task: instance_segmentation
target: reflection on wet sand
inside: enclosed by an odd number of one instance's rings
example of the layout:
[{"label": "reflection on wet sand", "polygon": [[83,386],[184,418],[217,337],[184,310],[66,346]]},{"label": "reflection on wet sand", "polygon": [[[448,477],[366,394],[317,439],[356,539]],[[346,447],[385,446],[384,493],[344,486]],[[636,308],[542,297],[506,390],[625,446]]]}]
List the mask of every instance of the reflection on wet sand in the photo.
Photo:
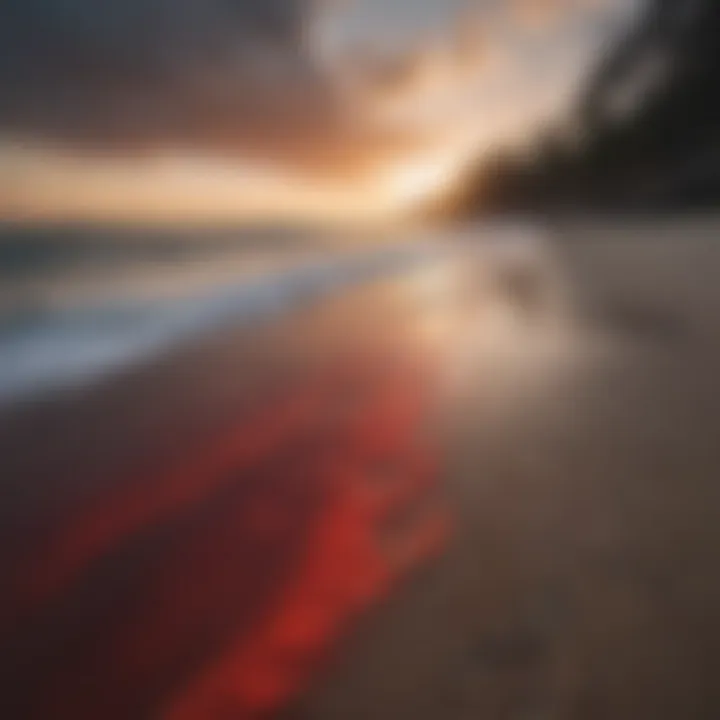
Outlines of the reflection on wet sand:
[{"label": "reflection on wet sand", "polygon": [[[432,357],[414,334],[407,289],[373,288],[297,324],[277,345],[267,339],[257,361],[271,365],[263,392],[240,392],[233,413],[205,425],[212,430],[177,435],[181,440],[128,460],[125,447],[108,452],[96,482],[82,477],[83,463],[62,464],[62,448],[44,462],[27,463],[26,483],[4,554],[8,584],[1,621],[8,640],[2,671],[11,680],[6,698],[13,717],[114,718],[155,716],[168,718],[257,717],[283,706],[315,677],[354,617],[383,598],[404,575],[441,551],[453,525],[440,488],[440,457],[432,422],[437,374]],[[68,497],[49,502],[42,485],[53,474],[52,464],[67,481]],[[107,432],[121,432],[117,401],[99,400]],[[136,389],[128,420],[145,406],[131,378],[126,387]],[[81,426],[67,431],[71,446],[89,429]],[[346,329],[361,307],[366,323]],[[41,419],[49,411],[39,407],[27,413]],[[368,310],[380,312],[376,322],[367,323]],[[92,448],[85,447],[90,471],[93,467]]]}]

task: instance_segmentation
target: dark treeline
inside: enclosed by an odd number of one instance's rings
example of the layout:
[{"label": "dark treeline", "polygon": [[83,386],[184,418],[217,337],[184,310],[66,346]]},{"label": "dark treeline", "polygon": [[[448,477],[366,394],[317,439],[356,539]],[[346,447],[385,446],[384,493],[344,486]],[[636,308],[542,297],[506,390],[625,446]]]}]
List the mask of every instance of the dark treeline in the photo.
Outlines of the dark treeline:
[{"label": "dark treeline", "polygon": [[472,181],[463,202],[465,212],[494,211],[612,210],[616,211],[676,209],[707,207],[720,202],[720,2],[716,0],[652,0],[642,18],[618,43],[593,73],[567,127],[547,131],[527,150],[502,153],[484,161]]}]

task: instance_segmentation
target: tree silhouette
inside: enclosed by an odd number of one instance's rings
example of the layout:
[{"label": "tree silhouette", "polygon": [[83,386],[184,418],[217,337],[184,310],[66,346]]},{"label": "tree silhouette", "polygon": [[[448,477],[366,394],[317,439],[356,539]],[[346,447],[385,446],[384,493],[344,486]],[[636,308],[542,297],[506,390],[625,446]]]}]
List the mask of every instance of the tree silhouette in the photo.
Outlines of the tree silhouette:
[{"label": "tree silhouette", "polygon": [[571,142],[561,130],[538,139],[531,151],[522,155],[504,154],[484,163],[469,183],[462,210],[474,212],[482,209],[500,211],[574,209],[650,210],[708,206],[720,200],[720,3],[716,0],[652,0],[640,21],[620,39],[615,48],[593,72],[578,102],[572,122],[576,134]]}]

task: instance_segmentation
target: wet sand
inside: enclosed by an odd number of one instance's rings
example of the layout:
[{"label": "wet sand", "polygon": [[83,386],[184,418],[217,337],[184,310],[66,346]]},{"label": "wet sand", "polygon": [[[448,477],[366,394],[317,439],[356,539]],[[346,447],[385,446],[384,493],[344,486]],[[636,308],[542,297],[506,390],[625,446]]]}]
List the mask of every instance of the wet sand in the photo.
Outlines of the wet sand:
[{"label": "wet sand", "polygon": [[423,312],[401,280],[375,283],[250,331],[221,334],[106,382],[5,410],[0,427],[0,474],[5,490],[0,561],[5,590],[0,607],[3,718],[141,718],[260,717],[283,706],[305,688],[356,617],[388,595],[406,572],[442,550],[450,521],[439,495],[437,466],[425,422],[431,398],[427,382],[430,360],[415,331]]},{"label": "wet sand", "polygon": [[[456,539],[440,564],[422,574],[388,606],[367,621],[323,683],[297,709],[297,716],[317,720],[471,720],[618,720],[720,717],[720,398],[720,232],[717,222],[678,221],[667,224],[646,223],[566,226],[555,230],[581,318],[576,343],[566,356],[560,372],[539,379],[540,390],[517,392],[518,382],[507,379],[504,402],[497,399],[497,379],[488,381],[479,374],[455,412],[451,441],[455,451],[449,487],[458,519]],[[519,372],[507,361],[502,373]]]}]

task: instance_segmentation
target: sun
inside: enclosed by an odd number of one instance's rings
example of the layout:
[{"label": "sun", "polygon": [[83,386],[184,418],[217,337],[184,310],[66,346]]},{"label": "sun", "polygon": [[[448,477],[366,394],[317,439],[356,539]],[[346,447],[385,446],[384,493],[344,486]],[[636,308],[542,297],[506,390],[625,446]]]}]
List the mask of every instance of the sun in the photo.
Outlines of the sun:
[{"label": "sun", "polygon": [[456,163],[447,157],[439,156],[432,156],[421,158],[415,158],[393,167],[387,172],[385,182],[385,189],[394,202],[402,206],[408,207],[424,201],[434,199],[450,191],[457,173]]}]

